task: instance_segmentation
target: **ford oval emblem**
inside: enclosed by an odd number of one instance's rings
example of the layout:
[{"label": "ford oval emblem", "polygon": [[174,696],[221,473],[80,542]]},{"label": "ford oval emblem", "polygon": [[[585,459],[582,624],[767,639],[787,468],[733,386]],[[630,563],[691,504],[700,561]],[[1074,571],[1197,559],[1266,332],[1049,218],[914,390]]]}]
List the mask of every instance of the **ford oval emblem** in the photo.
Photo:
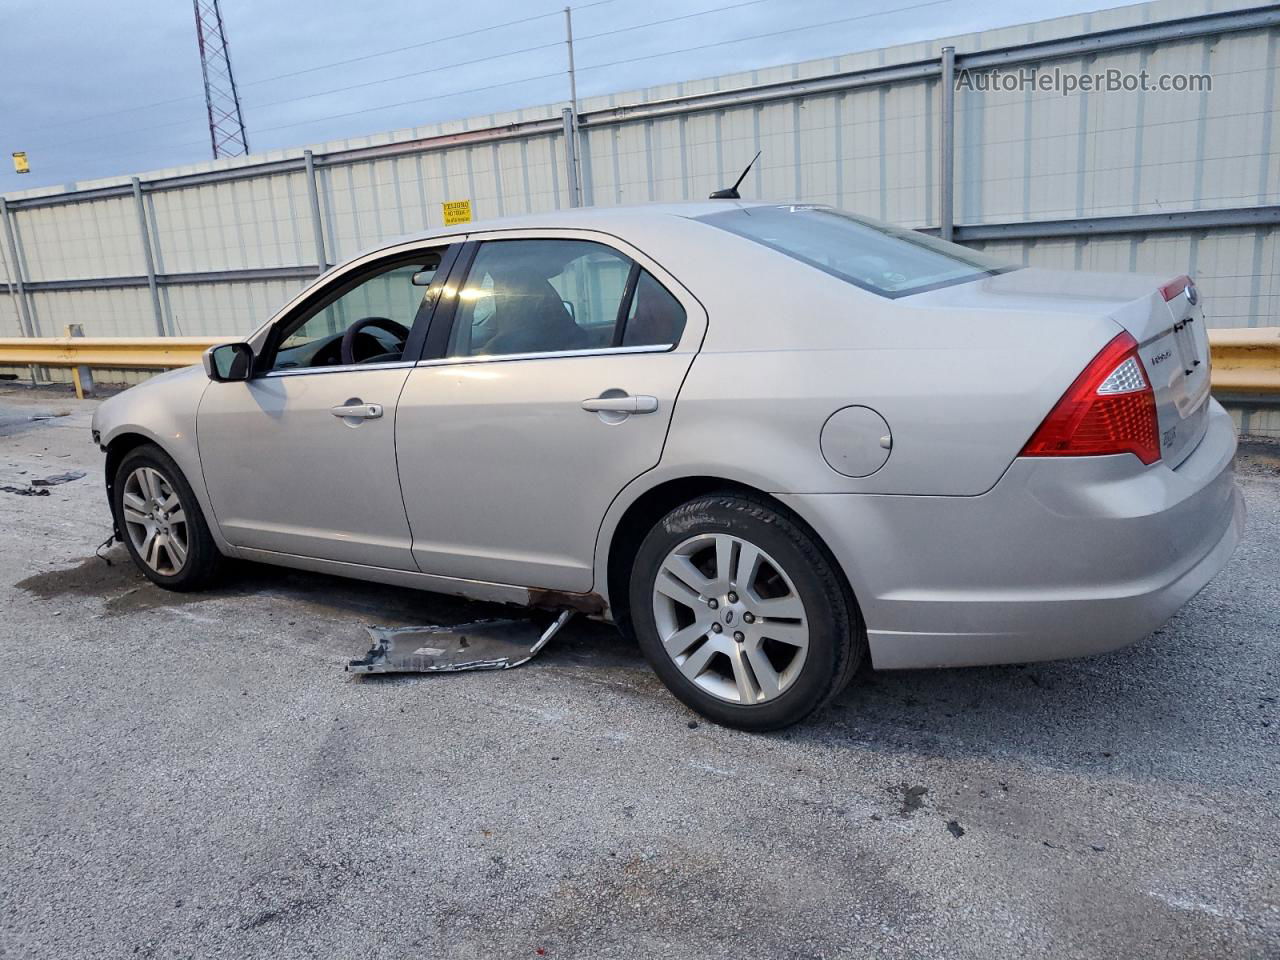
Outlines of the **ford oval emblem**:
[{"label": "ford oval emblem", "polygon": [[1198,294],[1197,289],[1194,283],[1188,283],[1184,290],[1186,298],[1189,304],[1193,306],[1197,304],[1198,300]]}]

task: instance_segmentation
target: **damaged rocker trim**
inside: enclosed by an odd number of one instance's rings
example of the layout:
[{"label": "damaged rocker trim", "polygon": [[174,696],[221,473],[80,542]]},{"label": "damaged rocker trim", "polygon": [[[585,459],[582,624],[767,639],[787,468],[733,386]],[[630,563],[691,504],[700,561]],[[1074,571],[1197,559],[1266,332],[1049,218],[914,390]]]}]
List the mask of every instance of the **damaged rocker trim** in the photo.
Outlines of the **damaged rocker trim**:
[{"label": "damaged rocker trim", "polygon": [[528,592],[528,606],[538,609],[571,611],[589,616],[605,616],[608,606],[603,596],[595,592],[577,593],[540,588],[530,588]]}]

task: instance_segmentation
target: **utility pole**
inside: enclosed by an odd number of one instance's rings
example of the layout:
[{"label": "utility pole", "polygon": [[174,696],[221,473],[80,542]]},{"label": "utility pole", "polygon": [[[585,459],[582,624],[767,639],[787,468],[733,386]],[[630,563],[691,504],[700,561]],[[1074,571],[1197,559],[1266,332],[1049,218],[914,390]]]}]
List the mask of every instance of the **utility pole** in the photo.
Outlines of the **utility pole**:
[{"label": "utility pole", "polygon": [[578,108],[578,102],[576,90],[576,78],[574,56],[574,47],[571,8],[567,6],[564,9],[566,28],[566,40],[568,56],[568,75],[570,90],[570,100],[572,108],[576,116]]},{"label": "utility pole", "polygon": [[200,54],[213,158],[241,156],[248,154],[249,150],[238,93],[232,69],[223,21],[218,0],[193,0],[197,37]]},{"label": "utility pole", "polygon": [[578,102],[576,87],[576,79],[571,8],[568,6],[564,7],[570,95],[570,106],[568,111],[565,136],[570,139],[566,149],[568,162],[571,166],[569,179],[571,199],[571,206],[578,207],[582,205],[580,167],[578,156],[579,151]]}]

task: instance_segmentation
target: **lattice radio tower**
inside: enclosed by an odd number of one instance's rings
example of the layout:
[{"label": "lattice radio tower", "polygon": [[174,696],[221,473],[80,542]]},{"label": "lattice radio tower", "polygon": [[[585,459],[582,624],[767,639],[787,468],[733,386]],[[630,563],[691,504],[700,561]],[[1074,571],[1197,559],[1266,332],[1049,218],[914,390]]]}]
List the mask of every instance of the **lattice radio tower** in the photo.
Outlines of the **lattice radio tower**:
[{"label": "lattice radio tower", "polygon": [[249,150],[238,93],[232,69],[223,21],[218,0],[193,0],[198,43],[200,52],[211,141],[214,158],[248,155]]}]

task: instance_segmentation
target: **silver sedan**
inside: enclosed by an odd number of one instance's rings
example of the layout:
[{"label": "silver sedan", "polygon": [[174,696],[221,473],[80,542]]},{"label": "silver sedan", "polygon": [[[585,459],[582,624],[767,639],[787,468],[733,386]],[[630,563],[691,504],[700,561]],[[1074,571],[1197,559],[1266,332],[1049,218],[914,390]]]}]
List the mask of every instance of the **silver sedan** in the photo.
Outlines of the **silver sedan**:
[{"label": "silver sedan", "polygon": [[116,531],[146,576],[179,591],[206,585],[232,557],[489,600],[585,612],[614,622],[639,645],[674,695],[715,722],[751,729],[772,729],[801,719],[839,692],[859,667],[902,668],[1016,662],[1102,652],[1139,639],[1160,625],[1222,569],[1240,536],[1244,512],[1231,467],[1236,440],[1230,418],[1209,393],[1209,350],[1196,288],[1188,278],[1087,274],[1011,267],[959,246],[826,207],[719,202],[581,210],[468,225],[395,242],[327,272],[247,338],[211,349],[203,366],[161,375],[102,404],[95,417]]}]

